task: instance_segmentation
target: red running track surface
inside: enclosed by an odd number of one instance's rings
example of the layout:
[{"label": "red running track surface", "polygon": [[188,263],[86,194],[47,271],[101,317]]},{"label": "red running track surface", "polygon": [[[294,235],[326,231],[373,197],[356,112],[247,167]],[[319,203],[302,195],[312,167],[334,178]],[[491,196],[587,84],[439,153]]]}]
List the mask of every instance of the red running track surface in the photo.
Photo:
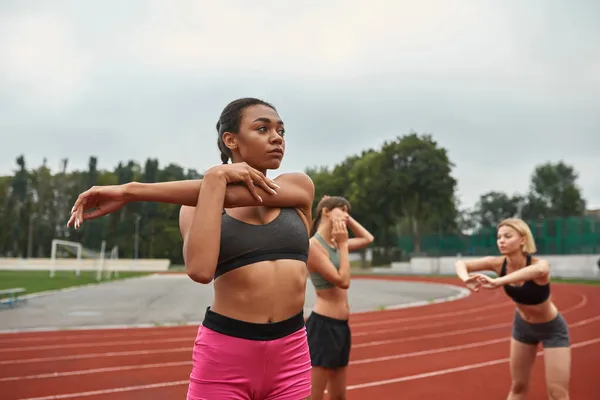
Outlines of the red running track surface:
[{"label": "red running track surface", "polygon": [[[508,364],[509,342],[514,307],[501,290],[483,291],[459,300],[419,307],[352,314],[351,323],[353,342],[348,378],[348,399],[462,399],[505,398],[510,384]],[[3,400],[89,399],[94,400],[185,399],[191,364],[191,351],[197,327],[181,327],[11,333],[0,335],[0,392]],[[553,284],[553,299],[569,324],[573,346],[572,359],[571,399],[588,399],[594,393],[600,393],[600,384],[595,367],[600,356],[600,286]],[[540,351],[533,374],[530,398],[546,398],[542,352]],[[360,277],[364,279],[394,279],[452,283],[460,283],[455,279]]]}]

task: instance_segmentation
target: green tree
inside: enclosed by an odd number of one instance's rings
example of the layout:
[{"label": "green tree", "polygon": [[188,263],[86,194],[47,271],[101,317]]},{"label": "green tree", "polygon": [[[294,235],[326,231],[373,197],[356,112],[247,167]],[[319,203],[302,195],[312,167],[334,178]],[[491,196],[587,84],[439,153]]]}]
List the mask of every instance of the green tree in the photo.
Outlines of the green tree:
[{"label": "green tree", "polygon": [[12,180],[8,200],[8,205],[11,222],[11,244],[9,247],[13,256],[23,256],[25,252],[27,231],[29,223],[29,219],[31,203],[30,192],[30,175],[26,168],[25,156],[21,155],[17,157],[16,162],[18,167]]},{"label": "green tree", "polygon": [[455,190],[457,182],[451,175],[453,165],[448,157],[446,149],[439,147],[430,135],[420,135],[412,133],[383,144],[381,151],[382,162],[378,164],[381,168],[376,173],[382,181],[386,198],[390,206],[390,217],[394,222],[404,217],[409,232],[412,237],[415,252],[420,253],[420,238],[422,234],[428,231],[446,232],[456,230],[457,211],[455,201]]},{"label": "green tree", "polygon": [[346,196],[351,203],[356,217],[375,237],[375,243],[380,246],[388,246],[393,245],[395,237],[395,222],[398,217],[393,207],[391,196],[386,189],[386,182],[380,174],[384,160],[381,153],[374,150],[370,150],[362,153],[360,157],[355,159],[347,177],[346,185]]},{"label": "green tree", "polygon": [[496,191],[490,191],[480,196],[480,198],[475,207],[474,214],[477,223],[480,228],[486,228],[495,227],[502,220],[506,218],[517,216],[521,207],[525,201],[523,197],[518,195],[510,196],[505,193]]},{"label": "green tree", "polygon": [[532,174],[530,192],[527,198],[527,203],[523,211],[524,218],[551,218],[560,217],[581,216],[585,211],[586,203],[577,184],[578,175],[574,168],[561,161],[557,163],[547,163],[537,166]]}]

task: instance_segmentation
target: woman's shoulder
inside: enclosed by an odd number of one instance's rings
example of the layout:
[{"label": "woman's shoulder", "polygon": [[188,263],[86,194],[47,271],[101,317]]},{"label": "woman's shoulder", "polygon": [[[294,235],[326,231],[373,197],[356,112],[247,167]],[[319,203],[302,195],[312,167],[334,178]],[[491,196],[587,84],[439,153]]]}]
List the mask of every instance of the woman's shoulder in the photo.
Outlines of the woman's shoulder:
[{"label": "woman's shoulder", "polygon": [[314,184],[312,180],[309,175],[303,172],[291,172],[287,173],[283,173],[274,178],[273,181],[278,182],[285,182],[291,184],[297,185],[303,188],[314,190]]}]

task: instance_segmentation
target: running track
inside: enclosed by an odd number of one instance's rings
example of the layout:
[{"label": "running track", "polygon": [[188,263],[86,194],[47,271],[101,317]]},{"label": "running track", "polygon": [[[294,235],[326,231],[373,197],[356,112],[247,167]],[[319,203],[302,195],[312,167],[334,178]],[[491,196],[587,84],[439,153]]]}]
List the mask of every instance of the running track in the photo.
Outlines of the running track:
[{"label": "running track", "polygon": [[[510,331],[514,308],[501,290],[477,293],[459,300],[421,307],[353,314],[351,320],[353,343],[348,379],[348,399],[460,399],[505,398],[510,382],[507,359]],[[14,333],[0,335],[0,392],[4,400],[88,399],[92,400],[185,399],[190,367],[191,350],[197,327],[183,327]],[[553,284],[553,299],[569,323],[573,345],[571,399],[589,399],[594,393],[600,393],[597,364],[600,359],[600,286]],[[542,357],[538,357],[534,370],[530,398],[546,399]],[[455,279],[396,278],[370,277],[362,279],[408,279],[458,283]]]}]

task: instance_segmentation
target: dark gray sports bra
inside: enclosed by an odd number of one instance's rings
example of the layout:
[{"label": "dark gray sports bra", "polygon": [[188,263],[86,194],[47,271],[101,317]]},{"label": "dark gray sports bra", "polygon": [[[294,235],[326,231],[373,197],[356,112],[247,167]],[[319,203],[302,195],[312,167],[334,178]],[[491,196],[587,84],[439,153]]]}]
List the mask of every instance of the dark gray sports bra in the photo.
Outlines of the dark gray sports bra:
[{"label": "dark gray sports bra", "polygon": [[292,259],[307,262],[309,246],[309,240],[306,227],[295,208],[281,208],[278,216],[272,222],[262,225],[248,224],[232,217],[223,211],[221,226],[220,248],[217,266],[214,277],[215,279],[225,273],[240,267],[261,261],[270,261],[282,259]]}]

